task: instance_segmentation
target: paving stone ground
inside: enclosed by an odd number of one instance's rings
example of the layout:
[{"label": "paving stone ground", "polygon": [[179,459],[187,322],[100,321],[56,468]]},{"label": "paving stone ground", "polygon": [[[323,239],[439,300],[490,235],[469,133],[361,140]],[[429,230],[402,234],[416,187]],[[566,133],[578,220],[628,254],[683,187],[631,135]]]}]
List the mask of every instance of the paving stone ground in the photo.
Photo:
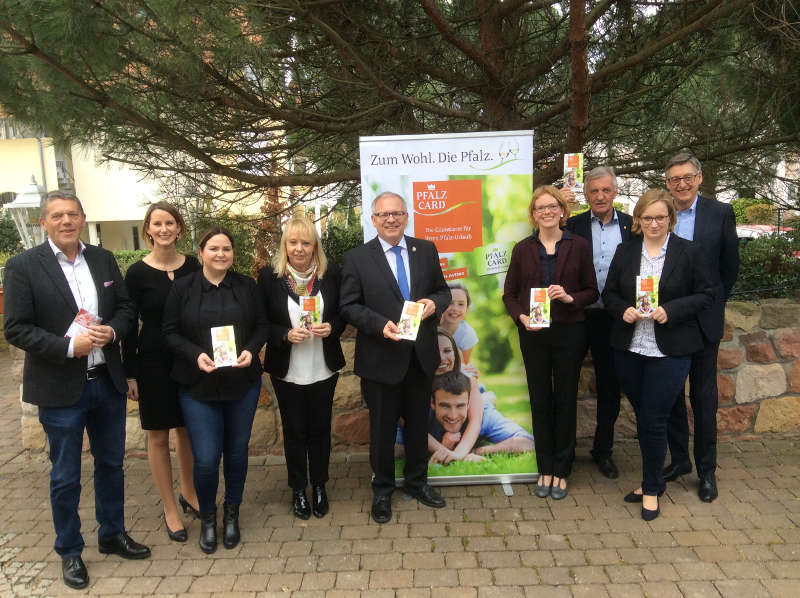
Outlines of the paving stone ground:
[{"label": "paving stone ground", "polygon": [[800,438],[768,436],[719,445],[719,500],[709,505],[698,501],[694,475],[670,484],[662,502],[662,516],[650,523],[642,522],[637,506],[623,504],[622,496],[637,485],[639,462],[637,445],[631,441],[617,443],[615,455],[623,475],[616,481],[606,480],[592,467],[587,446],[580,446],[568,497],[560,502],[535,498],[532,485],[515,485],[509,498],[499,484],[443,488],[448,507],[435,512],[395,492],[393,522],[379,526],[370,521],[369,465],[365,454],[334,455],[329,486],[332,513],[320,520],[300,521],[292,518],[283,460],[268,456],[252,456],[241,516],[243,542],[233,550],[220,549],[213,555],[202,554],[197,544],[199,521],[186,519],[190,541],[181,545],[168,540],[146,459],[130,455],[126,460],[126,523],[133,537],[152,546],[152,558],[140,562],[98,554],[90,458],[84,462],[80,516],[87,545],[83,555],[92,579],[88,590],[74,591],[61,584],[59,556],[52,550],[53,536],[48,497],[48,463],[46,457],[19,448],[19,392],[10,375],[10,360],[3,352],[0,365],[0,597],[58,595],[327,598],[569,598],[800,597]]}]

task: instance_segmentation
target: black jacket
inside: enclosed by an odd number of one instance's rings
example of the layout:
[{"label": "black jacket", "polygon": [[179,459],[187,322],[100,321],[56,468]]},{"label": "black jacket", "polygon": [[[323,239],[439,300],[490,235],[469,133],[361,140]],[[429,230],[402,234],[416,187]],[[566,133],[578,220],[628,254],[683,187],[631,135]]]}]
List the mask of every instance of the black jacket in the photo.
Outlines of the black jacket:
[{"label": "black jacket", "polygon": [[[711,304],[712,293],[707,264],[696,245],[670,233],[663,267],[658,286],[659,304],[666,311],[668,319],[666,324],[654,323],[656,343],[661,352],[669,356],[687,355],[703,348],[703,342],[697,317],[700,312]],[[619,245],[611,264],[602,297],[605,306],[614,319],[611,334],[611,345],[617,349],[628,350],[632,339],[635,325],[623,322],[622,316],[626,309],[635,305],[636,279],[640,272],[641,257],[643,240],[639,237]]]},{"label": "black jacket", "polygon": [[406,236],[409,257],[410,283],[410,297],[413,302],[423,298],[431,299],[436,307],[435,314],[422,321],[416,341],[392,341],[383,337],[383,329],[388,321],[398,322],[404,301],[398,285],[377,237],[345,254],[341,287],[341,308],[343,316],[358,329],[354,365],[355,373],[363,378],[385,384],[396,384],[402,381],[408,371],[413,348],[426,375],[431,378],[440,361],[436,333],[436,329],[442,313],[449,306],[451,295],[440,266],[438,252],[433,242]]},{"label": "black jacket", "polygon": [[[213,356],[209,323],[203,320],[200,308],[203,274],[201,270],[175,281],[165,304],[163,323],[164,340],[167,347],[175,356],[171,377],[184,388],[196,385],[205,377],[229,376],[237,379],[242,372],[252,385],[261,375],[262,368],[258,355],[265,342],[269,329],[264,303],[255,281],[250,277],[232,271],[228,272],[232,292],[243,312],[241,321],[231,323],[234,327],[237,351],[248,350],[252,356],[251,365],[243,371],[235,368],[220,368],[209,375],[198,368],[197,359],[201,353]],[[240,399],[238,395],[229,399]]]},{"label": "black jacket", "polygon": [[[282,279],[278,277],[271,266],[266,266],[259,271],[258,284],[265,303],[267,316],[270,322],[270,330],[267,339],[267,347],[264,367],[265,371],[282,379],[289,370],[292,343],[286,340],[286,334],[291,328],[287,301],[289,293]],[[322,320],[331,324],[331,335],[322,339],[323,353],[327,367],[335,372],[344,367],[345,361],[339,338],[346,324],[339,310],[339,292],[340,278],[338,268],[330,263],[324,275],[319,281],[319,291],[324,301]]]},{"label": "black jacket", "polygon": [[[64,335],[79,310],[60,265],[49,243],[45,242],[12,258],[6,264],[4,279],[4,295],[5,303],[4,326],[7,341],[26,352],[23,374],[23,401],[45,407],[66,407],[76,404],[80,400],[86,377],[88,358],[66,358],[69,341]],[[128,390],[120,355],[119,342],[134,324],[135,309],[126,289],[121,273],[111,252],[91,245],[86,245],[83,255],[89,267],[98,297],[99,316],[103,324],[111,326],[115,332],[115,341],[102,348],[109,374],[116,389],[124,395]]]}]

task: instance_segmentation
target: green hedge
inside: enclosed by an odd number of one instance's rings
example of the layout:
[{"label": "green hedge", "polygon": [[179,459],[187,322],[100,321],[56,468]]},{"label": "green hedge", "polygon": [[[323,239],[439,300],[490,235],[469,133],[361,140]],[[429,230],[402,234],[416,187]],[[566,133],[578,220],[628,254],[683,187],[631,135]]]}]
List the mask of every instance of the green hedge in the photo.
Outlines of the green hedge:
[{"label": "green hedge", "polygon": [[775,297],[789,297],[800,298],[800,259],[794,254],[800,251],[800,231],[796,230],[789,234],[775,234],[753,239],[740,239],[740,268],[738,278],[732,293],[740,299],[753,299]]}]

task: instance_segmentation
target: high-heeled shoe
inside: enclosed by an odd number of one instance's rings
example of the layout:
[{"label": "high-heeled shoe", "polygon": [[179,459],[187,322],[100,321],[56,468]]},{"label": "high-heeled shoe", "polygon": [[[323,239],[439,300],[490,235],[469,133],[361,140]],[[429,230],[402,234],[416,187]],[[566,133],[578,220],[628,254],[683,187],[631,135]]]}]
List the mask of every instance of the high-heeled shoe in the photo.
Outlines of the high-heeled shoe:
[{"label": "high-heeled shoe", "polygon": [[171,541],[180,542],[182,543],[188,541],[188,535],[187,531],[185,527],[174,531],[170,529],[168,524],[166,520],[166,514],[162,512],[162,516],[164,523],[168,536]]},{"label": "high-heeled shoe", "polygon": [[[643,494],[638,494],[634,492],[636,491],[631,491],[623,498],[624,502],[629,503],[641,503],[643,499],[642,498]],[[663,488],[658,494],[659,498],[665,493]]]},{"label": "high-heeled shoe", "polygon": [[195,517],[199,519],[201,517],[200,512],[191,505],[185,498],[182,494],[180,494],[178,499],[179,503],[183,510],[184,514],[190,512]]},{"label": "high-heeled shoe", "polygon": [[641,516],[644,521],[651,521],[658,517],[660,513],[660,502],[657,497],[657,508],[654,510],[647,509],[642,505],[641,512]]}]

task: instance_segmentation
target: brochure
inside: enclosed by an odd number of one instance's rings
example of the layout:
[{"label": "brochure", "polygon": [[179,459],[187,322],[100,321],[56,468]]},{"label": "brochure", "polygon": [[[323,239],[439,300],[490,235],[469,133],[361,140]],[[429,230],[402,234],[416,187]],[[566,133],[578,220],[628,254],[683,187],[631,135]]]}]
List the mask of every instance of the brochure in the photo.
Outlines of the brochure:
[{"label": "brochure", "polygon": [[236,346],[234,328],[231,324],[226,326],[214,327],[210,328],[211,332],[213,358],[214,362],[217,367],[231,366],[236,364],[238,354]]},{"label": "brochure", "polygon": [[407,340],[415,341],[417,337],[418,332],[422,319],[422,315],[424,311],[425,304],[411,301],[405,301],[399,322],[398,321],[399,338]]},{"label": "brochure", "polygon": [[636,276],[636,308],[639,314],[648,316],[654,312],[658,307],[658,286],[659,280],[657,276]]},{"label": "brochure", "polygon": [[299,304],[301,309],[300,320],[301,327],[311,330],[312,325],[317,325],[322,323],[320,304],[320,295],[314,296],[299,296]]},{"label": "brochure", "polygon": [[531,288],[530,301],[530,316],[529,327],[550,327],[550,299],[546,288]]},{"label": "brochure", "polygon": [[101,319],[97,316],[81,308],[78,312],[65,333],[65,337],[70,338],[74,338],[82,334],[88,333],[89,326],[93,325],[97,325],[101,323]]},{"label": "brochure", "polygon": [[583,192],[583,171],[584,153],[572,153],[564,155],[564,188],[572,189],[575,192]]}]

